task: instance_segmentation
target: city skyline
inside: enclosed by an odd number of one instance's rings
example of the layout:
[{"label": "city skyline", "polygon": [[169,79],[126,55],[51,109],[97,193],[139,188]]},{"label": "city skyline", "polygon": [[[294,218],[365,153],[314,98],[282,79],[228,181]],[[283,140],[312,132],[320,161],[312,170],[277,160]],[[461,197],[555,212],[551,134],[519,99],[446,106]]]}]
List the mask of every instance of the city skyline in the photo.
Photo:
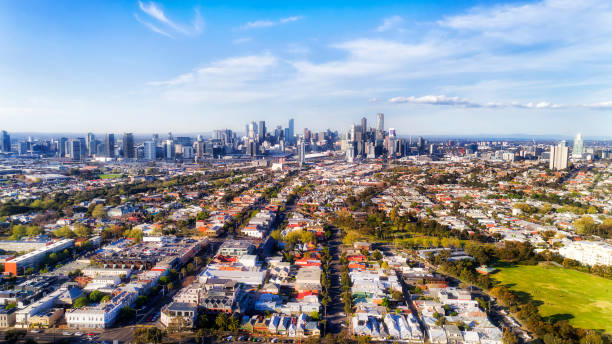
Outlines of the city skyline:
[{"label": "city skyline", "polygon": [[0,43],[6,49],[0,58],[0,72],[4,75],[0,88],[0,119],[8,132],[86,132],[98,127],[100,132],[192,132],[195,127],[206,133],[221,127],[239,131],[251,120],[280,123],[290,116],[296,119],[296,132],[303,128],[347,128],[355,118],[365,115],[372,124],[376,113],[385,113],[387,123],[403,135],[531,134],[572,136],[579,131],[586,136],[609,137],[611,99],[608,64],[611,53],[607,43],[608,30],[605,20],[612,10],[604,0],[574,3],[552,0],[519,2],[444,1],[436,3],[358,2],[349,10],[340,3],[253,4],[238,2],[226,5],[216,2],[169,2],[129,1],[111,4],[106,2],[24,3],[9,1],[0,4]]}]

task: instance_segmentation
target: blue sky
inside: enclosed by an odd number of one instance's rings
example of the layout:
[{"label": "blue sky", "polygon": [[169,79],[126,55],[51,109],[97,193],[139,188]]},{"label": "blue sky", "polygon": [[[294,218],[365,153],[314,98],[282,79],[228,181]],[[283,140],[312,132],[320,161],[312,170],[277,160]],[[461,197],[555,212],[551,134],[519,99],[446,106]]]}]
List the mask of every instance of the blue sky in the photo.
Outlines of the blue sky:
[{"label": "blue sky", "polygon": [[295,117],[297,127],[344,129],[364,115],[373,122],[377,112],[384,112],[387,127],[395,127],[400,134],[548,134],[571,135],[580,130],[586,136],[610,136],[612,125],[612,2],[601,0],[504,1],[411,1],[289,1],[279,6],[278,1],[30,1],[8,0],[0,2],[0,127],[9,131],[117,132],[205,132],[225,126],[240,131],[249,120],[267,120],[269,128]]}]

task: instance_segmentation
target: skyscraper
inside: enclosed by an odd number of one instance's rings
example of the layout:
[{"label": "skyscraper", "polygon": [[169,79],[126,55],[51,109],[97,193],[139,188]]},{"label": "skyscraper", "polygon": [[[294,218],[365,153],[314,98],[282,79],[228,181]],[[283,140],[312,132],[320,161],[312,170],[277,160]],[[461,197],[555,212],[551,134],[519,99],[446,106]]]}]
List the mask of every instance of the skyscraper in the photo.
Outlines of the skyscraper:
[{"label": "skyscraper", "polygon": [[551,145],[550,148],[550,155],[549,168],[552,170],[561,170],[566,169],[568,165],[569,151],[565,141],[561,141],[557,146]]},{"label": "skyscraper", "polygon": [[300,160],[299,159],[300,166],[303,166],[305,162],[305,142],[303,138],[302,140],[300,140],[299,150],[299,154]]},{"label": "skyscraper", "polygon": [[164,147],[164,157],[169,160],[171,160],[175,158],[175,148],[174,141],[169,139],[167,140],[166,140],[163,147]]},{"label": "skyscraper", "polygon": [[578,133],[575,138],[574,141],[572,153],[572,158],[577,159],[582,159],[584,154],[584,144],[581,133]]},{"label": "skyscraper", "polygon": [[7,132],[3,130],[1,133],[0,139],[0,143],[1,147],[0,147],[2,152],[11,152],[11,143],[10,136]]},{"label": "skyscraper", "polygon": [[124,133],[123,138],[123,157],[129,159],[134,159],[135,157],[134,140],[133,134],[131,133]]},{"label": "skyscraper", "polygon": [[266,133],[266,126],[265,121],[259,121],[258,134],[258,138],[260,142],[264,141]]},{"label": "skyscraper", "polygon": [[144,144],[144,159],[147,160],[156,160],[156,149],[157,149],[156,145],[154,141],[145,141]]},{"label": "skyscraper", "polygon": [[377,115],[376,130],[381,133],[384,132],[384,114],[382,113],[378,113]]},{"label": "skyscraper", "polygon": [[79,139],[72,139],[68,141],[69,154],[72,161],[80,161],[81,159],[81,140]]},{"label": "skyscraper", "polygon": [[255,122],[251,122],[248,126],[247,130],[247,134],[248,138],[253,139],[254,139],[257,137],[258,131],[257,123]]},{"label": "skyscraper", "polygon": [[114,134],[110,133],[107,133],[105,139],[105,156],[109,158],[114,158],[115,156],[115,139]]},{"label": "skyscraper", "polygon": [[95,147],[95,135],[92,133],[88,133],[86,139],[86,143],[87,151],[89,156],[93,155],[96,152]]},{"label": "skyscraper", "polygon": [[58,156],[61,157],[65,157],[66,155],[66,151],[67,143],[68,139],[66,137],[62,137],[59,139],[58,146]]},{"label": "skyscraper", "polygon": [[364,136],[364,138],[367,131],[367,119],[364,117],[362,117],[361,122],[361,129]]},{"label": "skyscraper", "polygon": [[293,143],[294,135],[294,120],[295,119],[291,118],[288,123],[288,137],[285,138],[286,141],[291,144]]}]

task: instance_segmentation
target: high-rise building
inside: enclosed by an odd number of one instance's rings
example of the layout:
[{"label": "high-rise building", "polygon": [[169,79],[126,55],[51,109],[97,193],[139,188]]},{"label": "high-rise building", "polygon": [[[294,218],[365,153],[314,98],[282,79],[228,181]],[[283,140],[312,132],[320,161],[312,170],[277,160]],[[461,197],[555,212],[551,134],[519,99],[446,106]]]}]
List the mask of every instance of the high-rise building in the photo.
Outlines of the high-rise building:
[{"label": "high-rise building", "polygon": [[550,148],[550,155],[549,168],[552,170],[561,170],[566,169],[568,165],[569,151],[565,141],[561,141],[557,146],[551,145]]},{"label": "high-rise building", "polygon": [[81,140],[79,139],[72,139],[68,141],[69,155],[72,161],[80,161],[81,159]]},{"label": "high-rise building", "polygon": [[246,151],[246,155],[252,156],[256,156],[258,152],[258,146],[257,141],[253,140],[254,139],[249,139],[248,143],[247,141]]},{"label": "high-rise building", "polygon": [[94,134],[90,132],[91,133],[87,133],[86,141],[86,145],[87,151],[89,156],[94,155],[96,151],[94,146],[95,144],[95,136]]},{"label": "high-rise building", "polygon": [[265,121],[259,121],[258,134],[258,138],[260,142],[263,142],[265,138],[266,134],[266,126]]},{"label": "high-rise building", "polygon": [[137,156],[135,156],[134,142],[134,138],[132,133],[124,133],[123,138],[123,157],[127,159],[133,159]]},{"label": "high-rise building", "polygon": [[304,139],[301,139],[300,141],[299,148],[300,166],[303,166],[305,162],[305,143]]},{"label": "high-rise building", "polygon": [[202,159],[205,153],[205,144],[207,144],[203,141],[197,141],[195,144],[196,156],[197,160]]},{"label": "high-rise building", "polygon": [[164,146],[164,157],[169,160],[170,160],[174,159],[175,155],[175,148],[174,141],[169,139],[165,141]]},{"label": "high-rise building", "polygon": [[68,139],[66,137],[62,137],[59,139],[58,146],[58,156],[61,157],[65,157],[66,155],[66,151],[67,143]]},{"label": "high-rise building", "polygon": [[384,114],[382,113],[378,113],[377,115],[376,130],[381,133],[384,132]]},{"label": "high-rise building", "polygon": [[115,156],[115,138],[114,134],[110,133],[107,133],[105,137],[105,157],[112,158],[116,157]]},{"label": "high-rise building", "polygon": [[0,138],[1,151],[6,153],[7,152],[11,152],[11,141],[10,136],[4,129],[1,133]]},{"label": "high-rise building", "polygon": [[155,142],[153,141],[145,141],[143,146],[144,150],[144,152],[143,156],[145,160],[156,160],[156,152],[157,148]]},{"label": "high-rise building", "polygon": [[285,138],[286,141],[291,144],[294,142],[294,120],[292,117],[288,122],[288,137]]},{"label": "high-rise building", "polygon": [[257,137],[258,131],[257,123],[256,122],[252,122],[248,124],[247,135],[249,139],[254,139]]},{"label": "high-rise building", "polygon": [[80,157],[82,158],[87,156],[87,145],[86,138],[82,137],[77,138],[80,142]]},{"label": "high-rise building", "polygon": [[575,138],[574,140],[572,154],[572,158],[577,159],[582,159],[585,152],[584,151],[584,144],[581,133],[578,133]]},{"label": "high-rise building", "polygon": [[362,117],[361,122],[361,129],[364,136],[365,137],[367,130],[367,119],[364,117]]}]

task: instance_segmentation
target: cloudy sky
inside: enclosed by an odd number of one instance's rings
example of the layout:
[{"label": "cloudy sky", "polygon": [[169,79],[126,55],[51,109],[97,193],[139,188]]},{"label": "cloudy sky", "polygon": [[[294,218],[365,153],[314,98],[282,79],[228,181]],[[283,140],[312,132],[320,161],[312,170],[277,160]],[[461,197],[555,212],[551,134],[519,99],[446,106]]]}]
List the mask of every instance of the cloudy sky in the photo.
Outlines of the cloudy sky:
[{"label": "cloudy sky", "polygon": [[572,135],[580,130],[584,136],[612,136],[612,4],[609,0],[489,1],[361,1],[288,1],[281,7],[277,1],[101,1],[35,1],[6,0],[0,2],[0,128],[10,131],[117,132],[204,132],[224,127],[243,131],[246,121],[266,120],[269,127],[286,124],[289,117],[295,118],[297,129],[343,129],[365,116],[373,123],[377,112],[385,113],[385,124],[401,134],[545,134]]}]

